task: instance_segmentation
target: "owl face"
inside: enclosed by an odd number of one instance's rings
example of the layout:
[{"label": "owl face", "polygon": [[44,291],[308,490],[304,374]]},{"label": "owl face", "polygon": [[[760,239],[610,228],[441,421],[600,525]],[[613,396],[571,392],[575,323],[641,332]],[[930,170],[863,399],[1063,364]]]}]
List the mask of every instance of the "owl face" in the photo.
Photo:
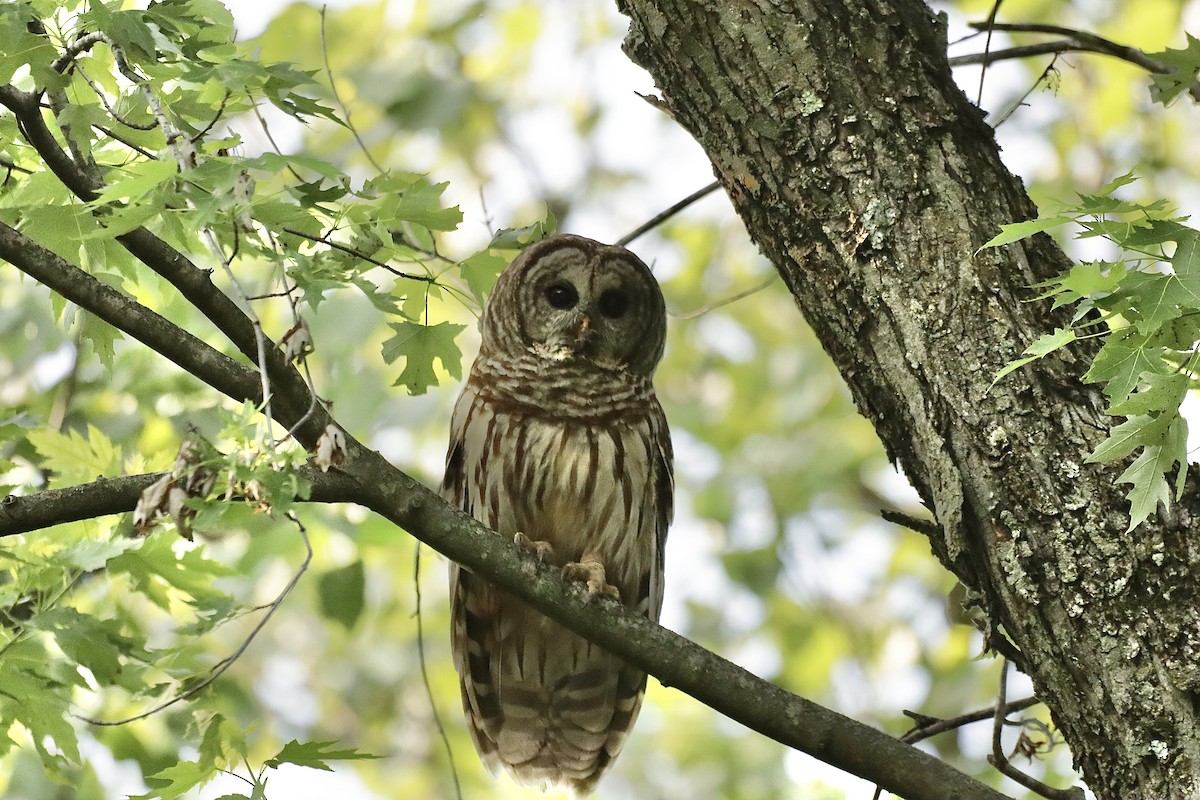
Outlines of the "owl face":
[{"label": "owl face", "polygon": [[527,351],[548,362],[583,361],[605,370],[625,369],[650,375],[661,357],[665,335],[665,306],[659,285],[645,264],[625,248],[604,245],[583,237],[565,235],[549,238],[526,249],[502,274],[488,303],[483,324],[483,351],[495,355],[513,355]]}]

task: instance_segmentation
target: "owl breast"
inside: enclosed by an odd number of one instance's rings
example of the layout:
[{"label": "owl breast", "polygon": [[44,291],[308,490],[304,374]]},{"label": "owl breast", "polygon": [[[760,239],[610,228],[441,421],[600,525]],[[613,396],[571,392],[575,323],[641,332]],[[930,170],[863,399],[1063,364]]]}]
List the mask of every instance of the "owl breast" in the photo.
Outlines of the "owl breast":
[{"label": "owl breast", "polygon": [[459,402],[474,407],[463,411],[468,420],[463,441],[462,464],[470,513],[501,534],[523,533],[531,539],[546,542],[553,548],[552,561],[559,565],[580,560],[586,552],[598,553],[612,569],[607,580],[619,589],[623,602],[649,614],[653,610],[643,602],[658,538],[656,496],[645,484],[653,484],[659,455],[648,414],[619,414],[600,419],[550,418],[538,417],[469,389]]}]

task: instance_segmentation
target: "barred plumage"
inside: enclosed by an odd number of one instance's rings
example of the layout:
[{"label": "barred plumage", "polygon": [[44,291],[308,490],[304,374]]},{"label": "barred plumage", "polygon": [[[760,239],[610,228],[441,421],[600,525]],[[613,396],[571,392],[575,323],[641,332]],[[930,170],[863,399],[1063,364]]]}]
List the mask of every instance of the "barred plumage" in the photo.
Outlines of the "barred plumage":
[{"label": "barred plumage", "polygon": [[[650,382],[665,339],[665,311],[660,290],[648,268],[629,251],[576,236],[557,236],[528,247],[499,278],[483,316],[481,350],[455,409],[442,495],[499,533],[550,546],[548,558],[589,579],[589,589],[600,593],[614,586],[622,602],[657,620],[662,602],[663,548],[672,509],[672,456],[667,424]],[[503,766],[518,782],[545,788],[557,784],[582,795],[589,793],[623,745],[640,707],[647,676],[466,571],[452,566],[452,642],[469,729],[482,759],[492,772]]]}]

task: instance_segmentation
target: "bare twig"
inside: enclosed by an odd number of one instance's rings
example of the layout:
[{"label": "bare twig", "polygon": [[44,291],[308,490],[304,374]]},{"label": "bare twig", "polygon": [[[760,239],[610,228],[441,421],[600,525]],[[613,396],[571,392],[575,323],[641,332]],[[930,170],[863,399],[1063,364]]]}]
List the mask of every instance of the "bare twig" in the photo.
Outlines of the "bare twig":
[{"label": "bare twig", "polygon": [[123,135],[117,133],[111,129],[105,126],[93,124],[92,127],[125,146],[146,158],[154,160],[158,160],[158,154],[151,151],[135,143]]},{"label": "bare twig", "polygon": [[99,85],[94,82],[80,64],[78,71],[93,92],[98,98],[108,114],[116,121],[122,125],[135,130],[148,131],[160,127],[157,120],[145,123],[138,123],[123,116],[110,104],[107,94]]},{"label": "bare twig", "polygon": [[[259,123],[259,125],[275,153],[282,156],[283,152],[279,145],[275,140],[271,131],[257,104],[254,104],[251,109]],[[289,162],[286,168],[296,180],[303,183],[304,179]]]},{"label": "bare twig", "polygon": [[1037,89],[1043,82],[1046,82],[1051,73],[1055,70],[1058,56],[1054,57],[1035,81],[1029,87],[1010,107],[1007,111],[998,118],[992,127],[998,127],[1008,120],[1016,110],[1022,106],[1031,93]]},{"label": "bare twig", "polygon": [[63,73],[78,56],[89,50],[97,43],[110,41],[104,33],[94,32],[79,37],[66,48],[60,57],[50,65],[56,72]]},{"label": "bare twig", "polygon": [[667,315],[672,319],[680,321],[697,318],[717,309],[728,305],[764,290],[773,284],[779,278],[778,274],[772,274],[768,279],[747,289],[713,302],[690,312]]},{"label": "bare twig", "polygon": [[415,613],[417,632],[417,642],[420,672],[429,702],[433,720],[446,753],[457,800],[463,800],[454,754],[447,734],[442,722],[427,671],[421,603],[420,572],[422,542],[416,540],[414,552],[414,573]]},{"label": "bare twig", "polygon": [[[966,713],[951,718],[941,719],[930,718],[907,711],[903,712],[915,720],[915,726],[901,737],[901,742],[914,743],[939,734],[985,720],[994,719],[997,710],[995,706]],[[1008,702],[1003,710],[1004,714],[1027,709],[1041,702],[1035,695],[1019,700]]]},{"label": "bare twig", "polygon": [[720,181],[714,181],[700,189],[656,215],[629,233],[617,240],[615,244],[619,246],[625,246],[648,231],[656,227],[680,211],[720,188]]},{"label": "bare twig", "polygon": [[1004,60],[1012,60],[1048,54],[1058,54],[1070,52],[1084,52],[1103,53],[1103,51],[1093,47],[1082,46],[1070,40],[1058,40],[1049,42],[1018,46],[991,51],[948,57],[948,64],[953,67],[996,62]]},{"label": "bare twig", "polygon": [[977,95],[976,106],[982,106],[982,93],[989,60],[988,54],[990,50],[992,34],[994,30],[995,19],[1003,0],[995,0],[988,16],[987,21],[983,24],[986,28],[986,34],[984,50],[982,56],[981,67]]},{"label": "bare twig", "polygon": [[1000,772],[1029,790],[1051,800],[1085,800],[1085,793],[1081,787],[1071,787],[1067,789],[1060,789],[1049,786],[1019,770],[1009,762],[1003,751],[1002,742],[1002,729],[1007,722],[1006,717],[1007,706],[1006,699],[1009,662],[1006,658],[1002,662],[997,700],[993,715],[992,753],[987,760]]},{"label": "bare twig", "polygon": [[880,512],[883,519],[922,534],[930,538],[944,539],[946,535],[936,520],[919,518],[892,509],[885,509]]},{"label": "bare twig", "polygon": [[204,128],[191,138],[192,143],[200,141],[213,129],[222,117],[225,111],[227,103],[232,93],[227,88],[218,107],[218,108],[210,122]]},{"label": "bare twig", "polygon": [[352,134],[359,147],[375,170],[382,175],[385,171],[375,159],[363,141],[357,129],[353,124],[350,110],[342,99],[336,85],[330,62],[327,44],[326,27],[327,6],[322,5],[320,12],[320,37],[323,61],[329,84],[332,93],[341,110],[345,124]]},{"label": "bare twig", "polygon": [[20,166],[9,160],[4,158],[0,158],[0,167],[2,167],[10,173],[14,171],[26,174],[33,174],[32,170]]}]

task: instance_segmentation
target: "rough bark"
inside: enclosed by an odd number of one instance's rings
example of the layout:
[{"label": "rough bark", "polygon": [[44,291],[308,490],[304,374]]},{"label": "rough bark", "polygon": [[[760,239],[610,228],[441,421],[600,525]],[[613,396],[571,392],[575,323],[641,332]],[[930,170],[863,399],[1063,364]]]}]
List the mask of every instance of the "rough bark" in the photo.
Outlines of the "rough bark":
[{"label": "rough bark", "polygon": [[1002,162],[991,130],[953,82],[946,62],[944,28],[920,0],[625,0],[620,7],[632,19],[625,49],[655,77],[665,107],[703,146],[752,236],[778,269],[857,401],[937,519],[942,535],[930,537],[933,551],[980,598],[996,633],[1010,637],[1066,739],[1090,788],[1104,800],[1186,798],[1200,793],[1200,728],[1198,724],[1200,551],[1191,532],[1200,510],[1194,492],[1131,534],[1117,471],[1083,461],[1110,425],[1099,390],[1079,381],[1091,353],[1084,349],[1036,362],[992,388],[996,371],[1054,323],[1046,304],[1030,303],[1027,287],[1062,270],[1069,261],[1047,236],[999,250],[975,252],[1003,223],[1032,217],[1036,210]]}]

